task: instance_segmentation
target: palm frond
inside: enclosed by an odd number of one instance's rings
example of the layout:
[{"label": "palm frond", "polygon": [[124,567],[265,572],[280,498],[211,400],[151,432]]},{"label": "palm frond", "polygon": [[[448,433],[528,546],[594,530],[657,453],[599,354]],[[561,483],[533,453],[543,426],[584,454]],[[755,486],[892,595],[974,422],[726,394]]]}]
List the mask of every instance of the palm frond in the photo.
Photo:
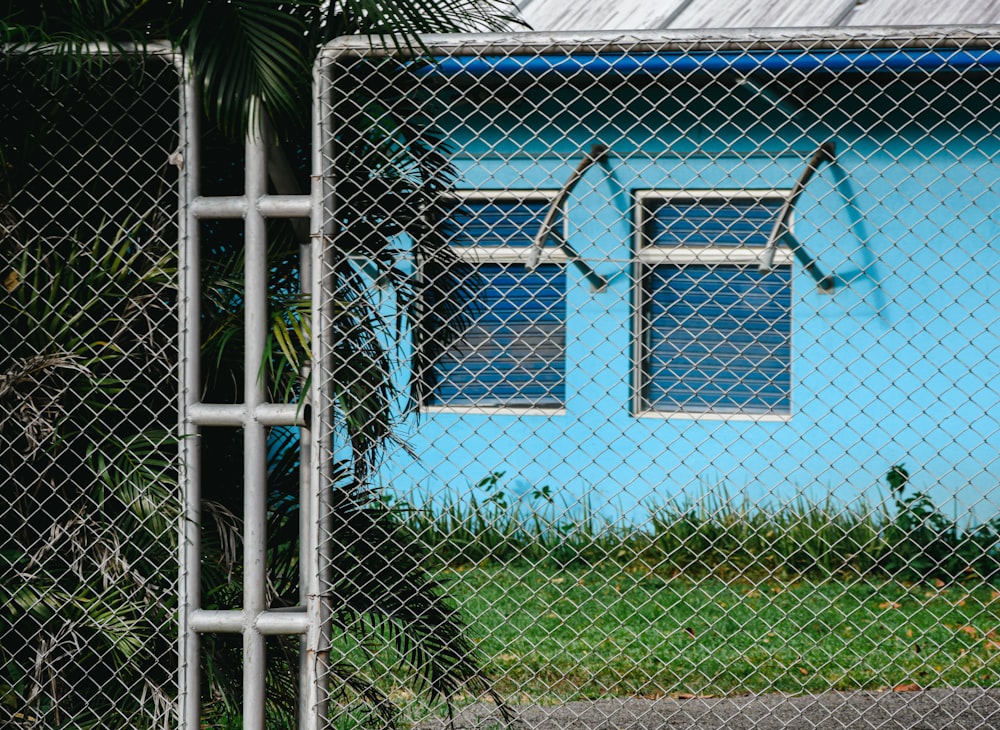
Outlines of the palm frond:
[{"label": "palm frond", "polygon": [[12,360],[0,375],[0,407],[4,416],[0,421],[0,431],[13,445],[21,441],[20,453],[29,460],[55,437],[59,423],[68,415],[67,392],[72,390],[71,380],[80,377],[89,379],[91,373],[80,361],[80,356],[70,352],[51,352]]},{"label": "palm frond", "polygon": [[[447,144],[434,129],[421,122],[433,100],[415,97],[412,70],[392,61],[353,64],[340,80],[354,91],[339,96],[342,118],[352,121],[335,131],[340,151],[336,163],[337,197],[341,202],[336,243],[346,254],[370,261],[383,280],[394,285],[403,322],[411,330],[414,346],[410,392],[410,406],[425,402],[436,386],[436,361],[465,333],[475,316],[478,291],[482,284],[473,267],[456,254],[449,242],[455,231],[455,203],[450,198],[455,172],[447,156]],[[396,269],[397,261],[410,254],[419,266],[419,277]],[[401,233],[410,244],[409,251],[396,248]],[[368,88],[378,90],[378,96],[365,92]]]},{"label": "palm frond", "polygon": [[135,544],[153,546],[175,539],[170,533],[175,530],[180,511],[176,499],[176,479],[173,475],[177,438],[166,431],[146,431],[122,438],[111,434],[105,437],[99,445],[91,445],[86,452],[86,458],[103,491],[97,495],[103,515],[117,517],[116,524]]},{"label": "palm frond", "polygon": [[[200,3],[187,24],[180,40],[192,60],[196,72],[203,82],[206,110],[226,131],[238,137],[248,128],[258,128],[262,120],[261,113],[265,108],[279,124],[300,119],[308,85],[309,65],[305,45],[306,30],[297,7],[306,4],[300,0],[233,0]],[[255,105],[255,99],[263,103],[263,108]]]},{"label": "palm frond", "polygon": [[523,24],[516,10],[515,4],[507,0],[406,0],[402,2],[382,3],[377,0],[341,0],[332,4],[334,27],[339,26],[337,35],[356,33],[378,38],[380,44],[410,53],[420,53],[426,50],[419,36],[424,33],[475,32],[500,32]]},{"label": "palm frond", "polygon": [[463,688],[493,696],[506,716],[510,712],[493,692],[458,614],[442,587],[427,572],[426,548],[405,529],[400,519],[386,503],[356,481],[345,480],[335,488],[332,509],[335,520],[331,538],[334,542],[333,594],[337,596],[337,621],[343,631],[356,632],[366,625],[389,638],[415,678],[414,688],[450,705],[453,696]]},{"label": "palm frond", "polygon": [[[114,518],[136,486],[120,487],[98,497],[108,509],[94,510],[90,500],[80,501],[73,513],[64,512],[33,542],[30,553],[9,549],[2,551],[3,573],[11,579],[0,586],[0,634],[33,638],[30,643],[4,642],[0,657],[9,685],[1,687],[8,699],[34,716],[45,717],[45,726],[150,728],[163,721],[172,673],[172,643],[171,636],[176,549],[175,530],[167,530],[172,539],[157,534],[151,541],[136,535],[128,521]],[[153,703],[139,701],[134,689],[140,684]],[[20,510],[23,504],[15,500],[10,507]],[[36,521],[32,514],[23,514],[24,519]]]},{"label": "palm frond", "polygon": [[389,340],[386,334],[390,326],[372,293],[371,281],[351,258],[344,257],[334,265],[337,276],[330,327],[334,344],[335,361],[331,374],[338,406],[336,426],[351,443],[357,477],[362,479],[374,468],[381,452],[393,436],[393,407],[397,393]]},{"label": "palm frond", "polygon": [[302,382],[303,365],[311,359],[311,302],[309,298],[297,295],[271,297],[271,326],[265,345],[265,354],[260,376],[268,382],[274,383],[275,396],[282,402],[297,402],[302,392],[308,392],[308,382]]},{"label": "palm frond", "polygon": [[337,662],[330,666],[331,685],[330,697],[336,708],[337,715],[347,714],[355,719],[359,727],[375,730],[393,730],[398,727],[400,713],[398,708],[391,700],[361,669],[346,662]]},{"label": "palm frond", "polygon": [[[147,17],[145,23],[130,23],[136,10],[149,4],[140,0],[96,1],[70,0],[66,2],[42,2],[32,5],[22,4],[18,11],[5,14],[0,22],[0,36],[8,62],[17,54],[22,59],[27,56],[42,81],[54,87],[70,84],[86,83],[111,63],[123,62],[137,71],[142,67],[141,54],[150,40],[162,40],[168,37],[169,15]],[[91,52],[97,45],[104,49],[100,54]]]}]

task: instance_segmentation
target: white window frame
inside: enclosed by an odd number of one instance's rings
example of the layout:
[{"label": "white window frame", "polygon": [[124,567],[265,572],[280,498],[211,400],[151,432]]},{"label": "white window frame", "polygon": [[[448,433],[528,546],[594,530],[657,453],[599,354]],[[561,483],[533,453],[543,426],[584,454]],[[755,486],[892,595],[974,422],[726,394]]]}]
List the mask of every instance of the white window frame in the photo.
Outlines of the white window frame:
[{"label": "white window frame", "polygon": [[[646,241],[646,211],[648,202],[723,200],[728,201],[776,201],[784,204],[791,191],[743,189],[641,189],[633,191],[633,205],[632,338],[632,356],[631,409],[634,416],[644,418],[696,420],[759,421],[785,422],[791,419],[793,410],[791,402],[788,413],[752,413],[686,409],[653,409],[646,406],[643,391],[648,379],[643,367],[647,351],[646,339],[649,335],[644,324],[643,278],[648,271],[659,265],[674,266],[724,264],[754,265],[760,262],[765,246],[695,246],[679,243],[675,246],[653,245]],[[791,250],[780,242],[775,250],[773,268],[792,267],[794,256]]]},{"label": "white window frame", "polygon": [[[491,405],[446,405],[420,404],[419,411],[426,414],[449,413],[453,414],[518,415],[538,415],[545,416],[564,415],[569,394],[567,387],[563,405],[558,407]],[[513,190],[509,189],[477,189],[454,191],[443,196],[447,200],[463,204],[468,201],[539,201],[551,204],[560,192],[556,189]],[[461,259],[473,265],[484,263],[528,263],[533,246],[466,246],[452,245],[452,250]],[[539,264],[568,264],[569,259],[562,249],[546,245],[541,252]],[[560,234],[565,238],[569,229],[564,206]],[[568,348],[564,348],[564,361],[567,356]],[[565,319],[569,318],[568,305]],[[568,371],[568,361],[563,364]]]}]

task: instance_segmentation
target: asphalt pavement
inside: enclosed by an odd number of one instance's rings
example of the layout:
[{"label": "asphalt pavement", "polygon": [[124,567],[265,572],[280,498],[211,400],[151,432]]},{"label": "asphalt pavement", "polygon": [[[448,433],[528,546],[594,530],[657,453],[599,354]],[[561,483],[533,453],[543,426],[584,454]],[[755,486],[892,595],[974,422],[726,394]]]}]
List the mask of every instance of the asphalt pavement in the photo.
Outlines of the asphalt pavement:
[{"label": "asphalt pavement", "polygon": [[[574,702],[550,706],[531,705],[516,708],[522,730],[907,730],[1000,730],[1000,689],[958,688],[900,692],[890,691],[830,692],[816,695],[790,696],[776,694],[715,698],[612,699]],[[462,709],[456,716],[455,730],[495,730],[503,727],[494,708],[483,703]],[[421,724],[427,730],[448,727],[445,723]]]}]

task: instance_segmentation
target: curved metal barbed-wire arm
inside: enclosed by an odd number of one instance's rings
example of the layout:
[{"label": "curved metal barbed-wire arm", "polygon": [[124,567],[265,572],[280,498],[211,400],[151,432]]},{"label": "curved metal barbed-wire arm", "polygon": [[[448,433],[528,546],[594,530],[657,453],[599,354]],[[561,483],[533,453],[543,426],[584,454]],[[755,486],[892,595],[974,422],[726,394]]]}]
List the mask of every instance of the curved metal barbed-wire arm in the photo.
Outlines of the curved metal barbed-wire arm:
[{"label": "curved metal barbed-wire arm", "polygon": [[534,271],[538,266],[544,246],[550,238],[555,238],[559,246],[590,283],[593,291],[602,291],[607,285],[607,280],[595,272],[555,230],[555,224],[559,213],[569,195],[589,168],[605,159],[610,151],[609,146],[601,143],[595,143],[587,153],[551,202],[538,232],[533,239],[526,267],[527,271]]},{"label": "curved metal barbed-wire arm", "polygon": [[824,273],[814,258],[804,249],[799,241],[792,235],[789,222],[796,203],[805,187],[823,163],[835,161],[836,145],[832,140],[822,144],[813,154],[783,205],[759,260],[758,269],[759,273],[768,273],[772,271],[775,252],[778,244],[783,241],[788,245],[807,273],[816,281],[819,288],[825,291],[831,291],[834,286],[834,279]]}]

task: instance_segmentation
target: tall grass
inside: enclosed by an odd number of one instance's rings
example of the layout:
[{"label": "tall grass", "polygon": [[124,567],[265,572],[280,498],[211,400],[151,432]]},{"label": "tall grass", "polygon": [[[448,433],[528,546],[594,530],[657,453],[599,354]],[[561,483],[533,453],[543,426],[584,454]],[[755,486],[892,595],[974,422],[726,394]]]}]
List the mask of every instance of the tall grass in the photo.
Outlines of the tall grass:
[{"label": "tall grass", "polygon": [[433,558],[443,566],[526,563],[552,566],[595,565],[610,561],[626,567],[664,575],[705,576],[761,575],[808,579],[879,577],[911,581],[1000,581],[1000,519],[967,528],[944,516],[921,491],[904,498],[905,470],[900,465],[890,472],[891,501],[877,505],[861,502],[815,501],[802,496],[792,501],[770,505],[735,499],[721,487],[692,499],[646,505],[646,520],[614,523],[598,515],[586,499],[571,509],[557,504],[546,486],[515,498],[502,488],[500,471],[479,481],[468,498],[455,492],[423,497],[421,508],[398,504],[405,526],[429,547]]},{"label": "tall grass", "polygon": [[797,576],[823,578],[836,576],[851,577],[869,574],[876,569],[885,550],[883,513],[864,504],[854,506],[836,503],[832,500],[813,502],[803,497],[774,507],[762,506],[747,501],[737,502],[724,493],[707,495],[689,503],[658,506],[650,514],[650,543],[641,558],[661,572],[690,575],[765,573],[785,578]]},{"label": "tall grass", "polygon": [[485,563],[542,562],[564,566],[571,564],[601,562],[629,548],[630,531],[612,525],[593,510],[589,500],[585,499],[571,509],[557,505],[549,487],[544,486],[517,497],[506,493],[501,484],[502,472],[495,472],[476,483],[474,491],[467,497],[456,492],[422,496],[420,507],[396,502],[395,507],[403,512],[405,526],[430,548],[433,558],[448,566],[472,565]]}]

